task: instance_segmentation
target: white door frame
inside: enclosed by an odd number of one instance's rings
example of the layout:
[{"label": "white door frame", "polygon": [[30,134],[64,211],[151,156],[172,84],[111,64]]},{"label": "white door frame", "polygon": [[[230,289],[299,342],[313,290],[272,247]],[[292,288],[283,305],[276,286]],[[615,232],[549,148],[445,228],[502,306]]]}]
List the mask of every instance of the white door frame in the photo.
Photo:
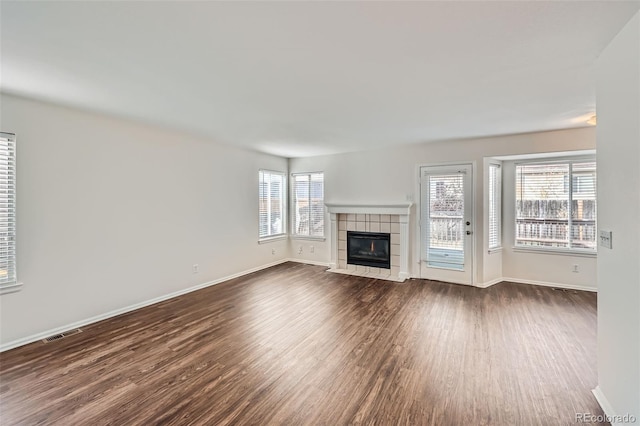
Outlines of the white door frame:
[{"label": "white door frame", "polygon": [[475,160],[470,161],[458,161],[442,162],[424,163],[416,164],[414,172],[415,179],[414,182],[415,185],[414,192],[417,196],[413,198],[416,205],[416,234],[412,237],[416,239],[414,249],[416,254],[417,278],[421,278],[422,246],[422,214],[421,173],[421,167],[428,167],[453,166],[467,165],[471,166],[472,173],[471,180],[471,201],[472,205],[471,224],[473,230],[470,255],[472,260],[471,285],[475,287],[477,280],[476,241],[477,218],[476,207],[477,164]]}]

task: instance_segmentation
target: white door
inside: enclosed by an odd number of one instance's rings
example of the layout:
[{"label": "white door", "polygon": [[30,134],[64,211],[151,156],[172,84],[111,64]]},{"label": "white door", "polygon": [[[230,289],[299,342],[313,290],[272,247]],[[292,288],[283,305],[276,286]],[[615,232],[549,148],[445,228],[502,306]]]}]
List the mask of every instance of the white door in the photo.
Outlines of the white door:
[{"label": "white door", "polygon": [[421,167],[421,205],[421,278],[472,285],[473,212],[472,191],[472,166],[468,164],[456,165]]}]

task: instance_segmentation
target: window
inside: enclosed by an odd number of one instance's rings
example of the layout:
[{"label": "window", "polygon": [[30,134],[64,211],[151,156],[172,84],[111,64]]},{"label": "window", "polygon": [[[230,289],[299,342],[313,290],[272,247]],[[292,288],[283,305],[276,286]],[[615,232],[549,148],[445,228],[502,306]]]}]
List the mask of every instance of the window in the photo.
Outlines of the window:
[{"label": "window", "polygon": [[324,237],[324,176],[322,172],[316,173],[293,174],[293,213],[292,234],[297,236],[320,237]]},{"label": "window", "polygon": [[266,238],[283,235],[285,229],[285,196],[286,190],[284,173],[278,172],[259,170],[259,238]]},{"label": "window", "polygon": [[0,133],[0,294],[17,290],[21,286],[17,283],[16,272],[16,220],[15,207],[16,185],[16,174],[15,170],[16,162],[16,158],[15,135],[6,133]]},{"label": "window", "polygon": [[497,164],[489,164],[489,186],[488,190],[489,194],[489,210],[488,214],[489,222],[489,235],[488,246],[489,250],[501,248],[501,166]]},{"label": "window", "polygon": [[520,164],[516,165],[516,246],[562,249],[596,252],[596,164],[593,159],[581,160]]}]

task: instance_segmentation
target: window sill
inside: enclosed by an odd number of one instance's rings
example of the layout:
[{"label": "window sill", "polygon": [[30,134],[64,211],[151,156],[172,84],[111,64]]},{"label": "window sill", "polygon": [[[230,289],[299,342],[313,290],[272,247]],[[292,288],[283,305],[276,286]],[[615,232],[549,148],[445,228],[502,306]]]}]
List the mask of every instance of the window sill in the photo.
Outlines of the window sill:
[{"label": "window sill", "polygon": [[279,235],[261,238],[258,240],[258,244],[262,244],[285,240],[288,238],[287,234],[281,234]]},{"label": "window sill", "polygon": [[597,257],[597,252],[592,252],[580,251],[564,249],[547,249],[543,248],[523,247],[515,246],[512,248],[513,252],[532,253],[544,254],[551,255],[560,255],[567,256],[584,257],[593,258]]},{"label": "window sill", "polygon": [[23,283],[19,282],[15,283],[6,285],[0,287],[0,295],[5,294],[16,292],[21,290],[23,285]]},{"label": "window sill", "polygon": [[502,247],[495,247],[497,248],[492,248],[488,249],[488,253],[491,254],[496,253],[500,253],[504,250],[503,249]]},{"label": "window sill", "polygon": [[326,239],[326,237],[322,236],[323,237],[315,236],[295,235],[290,235],[291,240],[292,239],[299,240],[304,240],[321,241],[325,241]]}]

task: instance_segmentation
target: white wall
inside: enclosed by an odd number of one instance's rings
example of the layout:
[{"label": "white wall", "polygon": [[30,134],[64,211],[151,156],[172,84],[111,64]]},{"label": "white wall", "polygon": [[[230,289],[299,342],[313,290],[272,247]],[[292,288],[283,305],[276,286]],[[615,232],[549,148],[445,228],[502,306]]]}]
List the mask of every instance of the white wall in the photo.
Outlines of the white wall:
[{"label": "white wall", "polygon": [[[290,159],[289,164],[290,172],[325,171],[325,193],[327,202],[384,203],[405,203],[408,196],[419,202],[417,165],[444,162],[473,162],[475,166],[475,205],[476,217],[475,236],[483,236],[486,222],[484,201],[485,159],[490,157],[548,152],[557,152],[595,149],[595,128],[582,128],[569,130],[422,144],[388,149],[317,157]],[[481,285],[503,276],[502,268],[518,277],[552,283],[569,284],[567,273],[575,263],[584,264],[584,272],[575,277],[582,287],[595,288],[595,273],[586,273],[595,270],[596,259],[592,258],[575,259],[571,256],[552,256],[557,267],[547,268],[550,256],[533,253],[521,253],[508,257],[508,261],[517,263],[517,274],[501,259],[496,258],[500,253],[488,254],[485,239],[481,237],[475,241],[476,265],[475,284]],[[330,242],[328,238],[324,243],[306,243],[295,241],[292,253],[294,257],[313,261],[330,262]],[[416,210],[414,206],[410,227],[411,246],[410,261],[410,270],[414,277],[419,275]],[[503,230],[503,245],[508,246],[514,243],[505,231],[512,225],[505,220]],[[313,244],[316,249],[314,255],[308,252],[307,246]],[[303,244],[303,254],[299,255],[296,247]],[[541,280],[538,272],[542,270],[547,272]]]},{"label": "white wall", "polygon": [[[206,139],[123,120],[2,94],[0,129],[18,134],[18,274],[25,287],[19,292],[0,296],[1,345],[203,283],[285,259],[291,255],[306,261],[329,262],[331,242],[296,240],[257,245],[257,169],[287,170],[285,159],[224,146]],[[485,176],[485,157],[591,149],[596,145],[594,128],[579,129],[416,145],[392,149],[288,160],[291,172],[325,170],[327,202],[405,203],[407,194],[417,200],[417,165],[440,162],[474,162],[476,176]],[[477,267],[476,284],[482,284],[503,276],[502,254],[486,255],[486,238],[476,238]],[[475,180],[476,235],[484,235],[484,178]],[[535,279],[545,255],[519,254],[525,276]],[[419,275],[415,206],[411,226],[411,272]],[[551,272],[544,281],[563,283],[563,274]],[[565,271],[574,261],[564,255],[556,261]],[[192,274],[191,265],[200,264],[200,274]],[[303,255],[297,255],[297,246],[303,245]]]},{"label": "white wall", "polygon": [[[5,345],[16,340],[137,303],[287,258],[288,248],[286,241],[257,245],[258,223],[257,181],[259,168],[287,171],[286,159],[220,145],[209,140],[118,119],[9,96],[1,95],[2,131],[17,133],[18,223],[18,278],[24,285],[22,291],[0,296],[1,343]],[[192,264],[199,264],[200,273],[192,274]]]},{"label": "white wall", "polygon": [[600,248],[598,258],[598,366],[599,388],[595,395],[600,394],[601,404],[617,415],[632,414],[640,423],[640,14],[636,14],[603,52],[598,62],[597,89],[597,109],[598,119],[597,142],[598,180],[598,228],[613,231],[613,248],[609,250]]}]

